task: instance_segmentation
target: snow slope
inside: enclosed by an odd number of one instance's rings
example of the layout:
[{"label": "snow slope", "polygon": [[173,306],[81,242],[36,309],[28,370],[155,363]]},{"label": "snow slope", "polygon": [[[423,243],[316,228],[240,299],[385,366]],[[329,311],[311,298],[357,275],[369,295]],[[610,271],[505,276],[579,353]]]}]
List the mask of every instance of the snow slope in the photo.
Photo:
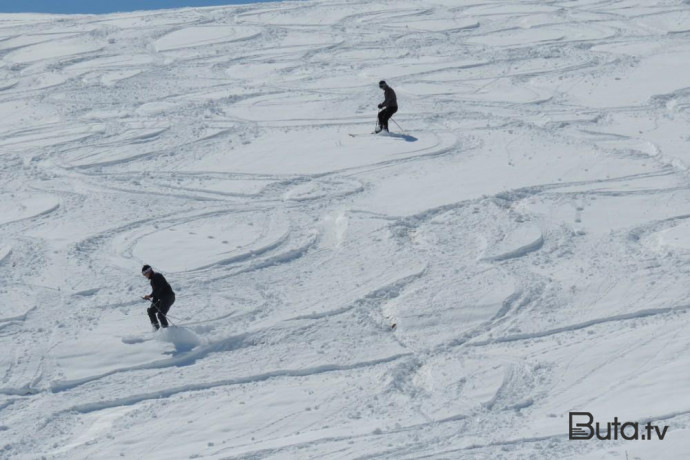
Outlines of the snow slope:
[{"label": "snow slope", "polygon": [[[690,175],[690,4],[680,0],[555,0],[550,2],[495,0],[318,0],[270,4],[89,16],[1,15],[0,20],[0,391],[0,459],[146,458],[631,459],[682,459],[690,456],[690,302]],[[591,411],[600,420],[650,421],[671,426],[665,441],[568,441],[568,411]],[[138,271],[145,262],[164,273],[179,295],[170,315],[184,329],[151,335],[141,296],[149,291]],[[348,136],[372,131],[383,77],[396,89],[401,106],[392,137]]]}]

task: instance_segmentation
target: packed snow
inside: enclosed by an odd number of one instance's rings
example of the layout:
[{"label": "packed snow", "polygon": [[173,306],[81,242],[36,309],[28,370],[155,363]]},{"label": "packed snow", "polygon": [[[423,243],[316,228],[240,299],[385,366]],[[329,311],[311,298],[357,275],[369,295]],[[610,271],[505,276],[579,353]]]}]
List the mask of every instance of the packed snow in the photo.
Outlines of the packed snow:
[{"label": "packed snow", "polygon": [[[0,458],[265,459],[684,459],[690,457],[690,173],[690,3],[680,0],[472,0],[314,0],[92,16],[0,14],[0,375]],[[619,420],[670,426],[664,441],[569,441],[568,413],[591,411],[599,422]],[[152,333],[142,297],[151,290],[140,270],[147,263],[165,275],[178,296],[169,316],[176,327]],[[380,78],[395,88],[400,106],[389,135],[371,135],[381,100]]]}]

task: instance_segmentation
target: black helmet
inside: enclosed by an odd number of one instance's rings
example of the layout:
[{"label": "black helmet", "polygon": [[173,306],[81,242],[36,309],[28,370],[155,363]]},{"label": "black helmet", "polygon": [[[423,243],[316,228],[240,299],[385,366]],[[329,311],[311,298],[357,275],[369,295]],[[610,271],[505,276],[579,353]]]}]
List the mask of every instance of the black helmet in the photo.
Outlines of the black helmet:
[{"label": "black helmet", "polygon": [[150,265],[143,265],[143,266],[141,270],[142,274],[144,275],[150,271],[152,271],[152,269]]},{"label": "black helmet", "polygon": [[382,79],[379,83],[379,87],[381,87],[381,88],[386,86],[387,85],[385,81],[383,80]]}]

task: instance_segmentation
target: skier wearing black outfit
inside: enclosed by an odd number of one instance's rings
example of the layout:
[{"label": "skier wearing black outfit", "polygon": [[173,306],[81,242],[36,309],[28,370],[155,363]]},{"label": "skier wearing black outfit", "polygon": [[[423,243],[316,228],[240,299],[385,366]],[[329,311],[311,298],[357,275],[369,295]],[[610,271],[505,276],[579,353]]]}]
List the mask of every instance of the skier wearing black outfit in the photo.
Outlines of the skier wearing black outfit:
[{"label": "skier wearing black outfit", "polygon": [[151,294],[144,296],[143,299],[151,300],[152,304],[147,310],[153,328],[157,330],[161,327],[165,328],[169,326],[166,316],[170,308],[175,301],[175,295],[171,287],[163,275],[159,273],[155,273],[149,265],[142,266],[142,275],[149,279],[151,284],[152,290]]},{"label": "skier wearing black outfit", "polygon": [[378,105],[379,110],[378,116],[379,124],[375,132],[378,133],[383,130],[383,131],[388,132],[388,120],[398,111],[397,99],[396,94],[392,88],[386,84],[383,80],[379,82],[379,86],[384,92],[385,101]]}]

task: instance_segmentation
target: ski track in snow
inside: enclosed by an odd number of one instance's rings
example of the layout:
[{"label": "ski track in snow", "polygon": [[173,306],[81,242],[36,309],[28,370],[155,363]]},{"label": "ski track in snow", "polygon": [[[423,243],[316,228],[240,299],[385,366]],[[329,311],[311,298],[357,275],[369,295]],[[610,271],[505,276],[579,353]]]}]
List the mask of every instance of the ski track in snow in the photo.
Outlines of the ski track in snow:
[{"label": "ski track in snow", "polygon": [[[364,458],[589,459],[620,458],[688,458],[690,400],[687,395],[690,308],[688,304],[690,188],[689,113],[690,5],[682,1],[589,0],[538,2],[429,0],[385,2],[318,0],[91,16],[0,15],[0,347],[0,458]],[[588,410],[604,420],[666,421],[671,427],[664,444],[568,442],[568,410]],[[149,334],[144,302],[137,300],[149,290],[138,272],[144,262],[165,273],[178,295],[170,317],[202,341],[187,351]],[[396,89],[401,106],[390,136],[371,136],[382,77]]]}]

